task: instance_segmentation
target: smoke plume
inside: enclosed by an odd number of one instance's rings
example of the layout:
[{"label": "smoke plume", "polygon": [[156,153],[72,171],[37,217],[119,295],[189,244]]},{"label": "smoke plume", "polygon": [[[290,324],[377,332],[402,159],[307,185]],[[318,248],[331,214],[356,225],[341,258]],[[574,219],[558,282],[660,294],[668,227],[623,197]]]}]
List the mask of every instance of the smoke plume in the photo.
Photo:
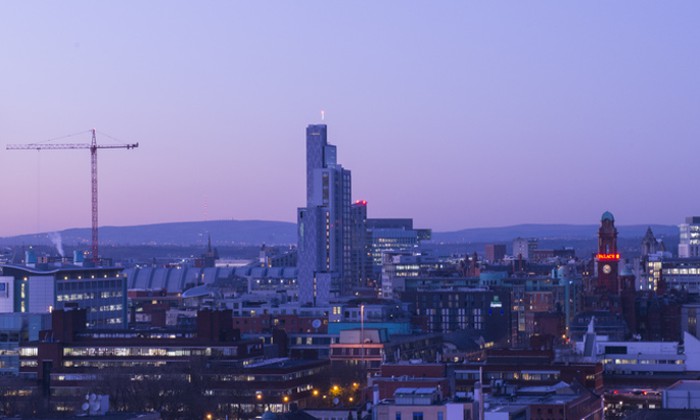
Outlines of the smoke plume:
[{"label": "smoke plume", "polygon": [[57,232],[53,232],[53,233],[48,234],[48,236],[51,242],[52,242],[60,256],[63,257],[65,256],[63,247],[61,234]]}]

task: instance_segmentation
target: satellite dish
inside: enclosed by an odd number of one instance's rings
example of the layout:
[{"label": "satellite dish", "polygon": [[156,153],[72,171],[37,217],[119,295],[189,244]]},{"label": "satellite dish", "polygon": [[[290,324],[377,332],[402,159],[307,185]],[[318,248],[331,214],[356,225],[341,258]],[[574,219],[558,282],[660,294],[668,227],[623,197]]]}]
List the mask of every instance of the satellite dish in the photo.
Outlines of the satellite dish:
[{"label": "satellite dish", "polygon": [[314,319],[312,322],[312,327],[316,329],[320,328],[321,324],[322,324],[320,320],[318,319]]},{"label": "satellite dish", "polygon": [[89,407],[90,407],[88,403],[86,402],[84,403],[83,403],[81,407],[83,411],[88,411]]},{"label": "satellite dish", "polygon": [[91,403],[90,404],[90,409],[92,412],[96,412],[99,411],[100,407],[101,406],[99,402],[93,402]]},{"label": "satellite dish", "polygon": [[97,397],[96,394],[92,393],[93,394],[90,394],[89,400],[92,402],[96,401]]},{"label": "satellite dish", "polygon": [[336,405],[340,404],[339,403],[339,400],[336,396],[333,400],[333,404]]}]

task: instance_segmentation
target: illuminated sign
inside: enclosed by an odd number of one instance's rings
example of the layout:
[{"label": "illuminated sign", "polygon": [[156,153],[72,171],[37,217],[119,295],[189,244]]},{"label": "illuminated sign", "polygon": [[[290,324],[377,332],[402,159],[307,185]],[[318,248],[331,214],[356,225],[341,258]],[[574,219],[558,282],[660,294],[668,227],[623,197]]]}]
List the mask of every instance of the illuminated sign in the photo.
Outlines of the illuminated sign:
[{"label": "illuminated sign", "polygon": [[600,253],[595,256],[599,260],[612,260],[616,261],[620,259],[620,254],[618,253],[614,253],[602,254]]},{"label": "illuminated sign", "polygon": [[500,308],[502,307],[502,303],[501,303],[499,298],[496,294],[493,298],[492,302],[490,303],[490,307],[493,308]]}]

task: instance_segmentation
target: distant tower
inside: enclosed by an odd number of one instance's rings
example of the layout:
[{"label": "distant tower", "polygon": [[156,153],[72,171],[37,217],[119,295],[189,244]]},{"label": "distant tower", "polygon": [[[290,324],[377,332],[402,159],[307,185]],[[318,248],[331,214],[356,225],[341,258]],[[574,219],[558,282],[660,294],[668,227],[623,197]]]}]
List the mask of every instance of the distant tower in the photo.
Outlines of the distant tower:
[{"label": "distant tower", "polygon": [[371,239],[367,224],[367,200],[357,200],[351,207],[351,236],[350,240],[351,258],[351,265],[347,272],[347,276],[352,285],[361,287],[368,286],[368,282],[372,272],[372,262],[370,245]]},{"label": "distant tower", "polygon": [[617,237],[618,233],[614,223],[614,217],[611,212],[606,211],[601,218],[601,225],[599,229],[599,241],[598,252],[596,256],[598,288],[612,294],[618,295],[620,290],[619,277],[619,266],[620,255],[617,249]]},{"label": "distant tower", "polygon": [[212,235],[208,235],[207,250],[205,253],[201,254],[200,258],[195,259],[195,266],[200,267],[211,268],[216,266],[216,262],[219,258],[218,250],[212,247],[211,236]]},{"label": "distant tower", "polygon": [[644,237],[641,244],[641,257],[647,257],[651,254],[654,254],[659,251],[659,243],[655,237],[650,227],[649,226]]},{"label": "distant tower", "polygon": [[530,238],[525,238],[519,237],[513,240],[513,256],[517,259],[528,260],[532,259],[534,252],[538,248],[538,243],[536,239]]}]

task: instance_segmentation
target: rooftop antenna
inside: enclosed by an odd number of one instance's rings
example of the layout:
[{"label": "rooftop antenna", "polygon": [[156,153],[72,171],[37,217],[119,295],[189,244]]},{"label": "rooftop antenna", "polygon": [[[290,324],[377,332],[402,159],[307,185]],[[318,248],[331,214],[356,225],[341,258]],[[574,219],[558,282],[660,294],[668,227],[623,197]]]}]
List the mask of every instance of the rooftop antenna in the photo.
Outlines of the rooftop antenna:
[{"label": "rooftop antenna", "polygon": [[320,113],[321,111],[321,120],[324,121],[325,121],[325,110],[321,110]]}]

